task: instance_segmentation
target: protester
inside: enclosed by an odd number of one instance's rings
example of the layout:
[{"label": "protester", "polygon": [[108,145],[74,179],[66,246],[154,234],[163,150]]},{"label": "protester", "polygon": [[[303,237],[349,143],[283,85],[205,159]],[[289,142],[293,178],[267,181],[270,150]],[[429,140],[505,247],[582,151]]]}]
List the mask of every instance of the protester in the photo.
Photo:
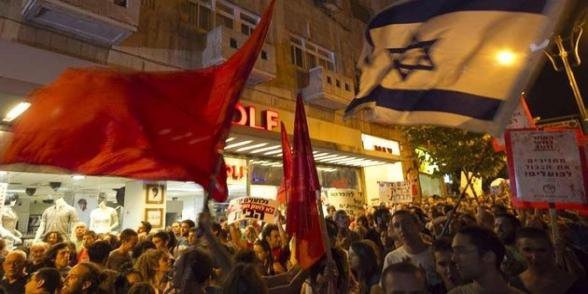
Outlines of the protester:
[{"label": "protester", "polygon": [[4,272],[4,277],[0,283],[0,286],[4,289],[6,293],[11,294],[20,294],[24,292],[28,277],[25,271],[26,261],[27,260],[26,253],[20,250],[14,250],[7,255],[2,263],[2,268]]},{"label": "protester", "polygon": [[35,242],[30,246],[29,253],[29,257],[26,269],[26,273],[34,273],[39,269],[45,266],[45,254],[49,247],[48,243],[42,242]]},{"label": "protester", "polygon": [[173,288],[168,278],[168,275],[172,268],[170,262],[169,254],[163,250],[149,249],[140,256],[135,264],[134,268],[140,272],[143,279],[154,287],[158,292],[163,293]]},{"label": "protester", "polygon": [[26,283],[24,293],[27,294],[55,294],[59,293],[63,285],[62,278],[60,274],[57,270],[53,268],[49,268],[45,267],[40,269],[32,274],[28,282]]},{"label": "protester", "polygon": [[99,287],[101,279],[103,278],[98,267],[90,263],[82,262],[73,267],[69,273],[65,278],[62,289],[61,290],[61,294],[90,294],[99,293]]},{"label": "protester", "polygon": [[435,265],[437,274],[441,277],[445,288],[444,291],[449,291],[457,286],[462,284],[460,276],[454,261],[452,260],[453,252],[450,242],[444,239],[438,239],[433,244],[433,248],[435,260]]},{"label": "protester", "polygon": [[268,290],[256,269],[250,264],[239,263],[234,266],[231,272],[229,272],[222,286],[223,289],[222,294],[249,294],[256,293],[263,294],[268,293]]},{"label": "protester", "polygon": [[519,275],[511,279],[511,284],[516,287],[526,292],[535,293],[588,293],[588,281],[582,277],[579,278],[563,271],[556,265],[555,258],[555,250],[548,235],[544,230],[535,228],[524,228],[518,231],[516,239],[516,246],[525,258],[528,268]]},{"label": "protester", "polygon": [[75,244],[76,250],[76,254],[80,254],[78,253],[82,250],[83,244],[83,239],[85,234],[87,230],[87,228],[86,224],[82,222],[79,222],[75,224],[73,232],[73,235],[71,239],[74,244]]},{"label": "protester", "polygon": [[70,254],[72,254],[68,244],[64,242],[56,244],[49,248],[45,255],[45,261],[44,259],[45,266],[50,267],[57,269],[60,273],[62,277],[65,277],[69,272],[71,268],[69,264],[70,264]]},{"label": "protester", "polygon": [[58,243],[64,242],[64,238],[63,237],[59,232],[55,231],[50,231],[45,234],[42,241],[52,246]]},{"label": "protester", "polygon": [[384,294],[409,293],[427,293],[426,278],[422,270],[408,260],[405,260],[399,263],[393,263],[384,269],[382,276],[382,289]]},{"label": "protester", "polygon": [[514,215],[506,213],[495,215],[495,222],[494,231],[505,246],[506,251],[504,259],[501,266],[502,271],[509,276],[516,276],[525,270],[526,266],[524,259],[515,246],[515,239],[516,233],[521,226],[520,222]]},{"label": "protester", "polygon": [[97,234],[93,231],[87,230],[84,234],[82,240],[82,247],[78,254],[77,258],[78,262],[85,262],[89,261],[88,252],[87,248],[88,249],[97,239]]},{"label": "protester", "polygon": [[364,240],[351,243],[349,252],[348,253],[349,263],[350,269],[355,279],[359,284],[359,293],[370,293],[372,288],[380,282],[380,269],[378,266],[377,257],[373,247],[368,242],[368,240]]},{"label": "protester", "polygon": [[271,251],[271,257],[273,272],[276,273],[281,273],[286,272],[286,262],[287,258],[284,257],[285,250],[282,243],[278,226],[273,224],[268,224],[263,228],[262,235],[262,240],[266,242],[269,247]]},{"label": "protester", "polygon": [[453,288],[449,293],[454,294],[465,293],[524,293],[508,285],[500,270],[501,263],[505,254],[505,249],[499,238],[491,231],[485,228],[472,226],[461,229],[455,236],[452,243],[453,257],[462,278],[468,280],[474,280],[471,283]]},{"label": "protester", "polygon": [[120,272],[122,272],[124,269],[132,267],[133,261],[130,254],[136,245],[138,241],[138,234],[134,230],[130,229],[126,229],[121,232],[120,237],[121,243],[119,247],[111,252],[106,264],[107,268]]},{"label": "protester", "polygon": [[425,243],[420,233],[423,225],[419,221],[409,210],[398,210],[391,217],[390,225],[394,234],[403,245],[386,255],[383,268],[387,268],[390,264],[399,263],[407,259],[424,269],[426,274],[428,288],[432,291],[436,288],[441,287],[441,281],[436,272],[434,258],[431,244]]}]

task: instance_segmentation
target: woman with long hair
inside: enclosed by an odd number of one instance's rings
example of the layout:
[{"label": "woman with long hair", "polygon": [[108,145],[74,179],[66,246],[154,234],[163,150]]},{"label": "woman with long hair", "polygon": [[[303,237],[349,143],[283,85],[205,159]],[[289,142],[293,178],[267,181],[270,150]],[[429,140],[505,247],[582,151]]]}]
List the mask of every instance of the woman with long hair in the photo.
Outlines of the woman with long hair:
[{"label": "woman with long hair", "polygon": [[257,240],[254,244],[253,249],[261,267],[261,272],[263,276],[270,275],[274,275],[275,273],[273,260],[270,247],[266,241],[262,240]]},{"label": "woman with long hair", "polygon": [[59,271],[63,278],[68,274],[71,267],[69,266],[70,262],[70,255],[74,253],[72,253],[68,243],[62,242],[54,245],[49,248],[45,254],[44,263],[46,267],[54,268]]},{"label": "woman with long hair", "polygon": [[157,291],[157,293],[168,293],[173,292],[173,287],[168,279],[168,275],[172,269],[172,267],[168,253],[162,250],[148,249],[138,258],[134,266],[141,274],[145,282],[150,283]]},{"label": "woman with long hair", "polygon": [[223,290],[222,294],[265,294],[269,292],[259,273],[252,264],[237,263],[227,276],[222,286]]},{"label": "woman with long hair", "polygon": [[353,276],[359,284],[359,289],[361,294],[370,293],[372,286],[378,285],[379,277],[379,270],[377,256],[372,245],[370,245],[368,240],[362,240],[351,243],[349,252],[348,253],[349,265]]}]

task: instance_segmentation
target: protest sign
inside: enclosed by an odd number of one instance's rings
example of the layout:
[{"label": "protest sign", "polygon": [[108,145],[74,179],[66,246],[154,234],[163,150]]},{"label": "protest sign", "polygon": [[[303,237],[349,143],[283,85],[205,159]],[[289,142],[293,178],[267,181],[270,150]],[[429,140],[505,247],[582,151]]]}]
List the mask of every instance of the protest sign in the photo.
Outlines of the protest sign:
[{"label": "protest sign", "polygon": [[325,195],[327,199],[327,203],[334,206],[338,210],[345,210],[349,212],[355,212],[363,209],[365,204],[365,200],[362,193],[356,190],[352,189],[327,188],[322,190]]},{"label": "protest sign", "polygon": [[506,142],[509,170],[514,201],[535,202],[545,202],[565,204],[586,204],[586,198],[585,157],[580,151],[577,140],[577,134],[575,130],[546,130],[526,129],[524,130],[509,130],[506,134]]},{"label": "protest sign", "polygon": [[229,224],[243,220],[256,220],[268,223],[274,223],[277,221],[276,216],[278,202],[274,200],[255,197],[242,197],[231,200],[227,212],[228,216],[227,221]]},{"label": "protest sign", "polygon": [[409,182],[383,182],[378,182],[380,189],[380,196],[381,202],[394,204],[399,203],[411,203],[413,200],[411,185]]}]

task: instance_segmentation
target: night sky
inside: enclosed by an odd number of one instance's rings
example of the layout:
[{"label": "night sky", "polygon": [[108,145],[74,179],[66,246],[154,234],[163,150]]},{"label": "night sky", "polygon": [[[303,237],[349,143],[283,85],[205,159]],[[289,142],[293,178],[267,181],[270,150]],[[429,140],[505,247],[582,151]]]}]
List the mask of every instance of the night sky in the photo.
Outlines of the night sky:
[{"label": "night sky", "polygon": [[[528,94],[528,104],[531,112],[534,117],[538,116],[544,119],[570,115],[580,115],[571,89],[568,80],[564,71],[556,72],[553,68],[550,62],[546,60],[540,74]],[[588,20],[584,25],[584,34],[581,40],[580,53],[582,64],[578,67],[573,68],[582,96],[583,94],[584,102],[588,107]],[[566,28],[562,32],[563,37],[569,35],[571,25],[567,23]],[[569,50],[569,40],[564,39],[564,43]],[[583,9],[578,9],[586,12],[586,3],[584,3]]]}]

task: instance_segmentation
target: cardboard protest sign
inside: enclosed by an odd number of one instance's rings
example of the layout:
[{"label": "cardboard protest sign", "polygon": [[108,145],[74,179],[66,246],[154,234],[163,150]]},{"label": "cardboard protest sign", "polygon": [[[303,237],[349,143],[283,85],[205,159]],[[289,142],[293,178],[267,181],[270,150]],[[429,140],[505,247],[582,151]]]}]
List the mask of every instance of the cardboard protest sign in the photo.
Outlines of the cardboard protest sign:
[{"label": "cardboard protest sign", "polygon": [[576,131],[564,129],[558,130],[547,130],[526,129],[522,130],[509,130],[505,134],[510,178],[514,204],[520,207],[521,202],[534,203],[553,203],[566,205],[570,208],[578,208],[587,203],[586,192],[587,184],[585,154],[579,149]]},{"label": "cardboard protest sign", "polygon": [[363,209],[365,204],[365,199],[359,191],[352,189],[327,188],[322,190],[326,195],[327,203],[334,206],[338,210],[354,211],[353,212]]},{"label": "cardboard protest sign", "polygon": [[277,220],[276,215],[278,203],[277,201],[269,199],[254,197],[242,197],[231,200],[227,209],[228,217],[227,221],[229,224],[243,220],[256,220],[268,223],[275,223]]},{"label": "cardboard protest sign", "polygon": [[380,198],[381,202],[394,204],[401,203],[411,203],[413,200],[411,185],[409,182],[383,182],[378,182],[380,189]]}]

